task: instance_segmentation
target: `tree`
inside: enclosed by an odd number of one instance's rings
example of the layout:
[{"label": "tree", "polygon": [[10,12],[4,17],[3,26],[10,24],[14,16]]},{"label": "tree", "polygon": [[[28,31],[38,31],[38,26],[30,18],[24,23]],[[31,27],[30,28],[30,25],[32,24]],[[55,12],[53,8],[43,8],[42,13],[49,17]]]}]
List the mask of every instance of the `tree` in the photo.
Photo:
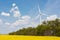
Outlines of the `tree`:
[{"label": "tree", "polygon": [[42,36],[60,36],[60,19],[55,19],[57,20],[45,21],[40,25],[39,25],[35,28],[30,27],[26,28],[19,29],[18,31],[10,33],[9,34],[9,35],[13,34],[11,35],[29,35]]}]

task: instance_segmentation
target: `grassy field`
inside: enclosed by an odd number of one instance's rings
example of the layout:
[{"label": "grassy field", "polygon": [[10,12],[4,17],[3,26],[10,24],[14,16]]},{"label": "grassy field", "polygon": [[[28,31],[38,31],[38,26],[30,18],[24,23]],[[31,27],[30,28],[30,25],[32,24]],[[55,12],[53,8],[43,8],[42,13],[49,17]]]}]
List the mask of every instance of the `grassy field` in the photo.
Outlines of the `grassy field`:
[{"label": "grassy field", "polygon": [[21,36],[15,35],[0,35],[0,40],[60,40],[60,37],[56,37],[50,36],[25,36],[19,35]]}]

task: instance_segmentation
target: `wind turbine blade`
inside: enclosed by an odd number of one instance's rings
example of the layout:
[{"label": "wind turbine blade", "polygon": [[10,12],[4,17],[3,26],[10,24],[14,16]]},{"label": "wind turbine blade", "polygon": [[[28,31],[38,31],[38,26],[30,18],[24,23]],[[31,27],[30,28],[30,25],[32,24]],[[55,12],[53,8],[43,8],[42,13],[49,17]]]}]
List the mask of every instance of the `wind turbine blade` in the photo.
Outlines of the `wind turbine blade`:
[{"label": "wind turbine blade", "polygon": [[40,16],[41,12],[38,4],[38,13],[39,13],[35,18],[35,20],[39,18],[41,15]]},{"label": "wind turbine blade", "polygon": [[39,15],[45,15],[48,16],[46,14],[42,13],[40,8],[38,4],[38,9]]},{"label": "wind turbine blade", "polygon": [[41,11],[38,4],[38,11],[40,15],[41,13]]}]

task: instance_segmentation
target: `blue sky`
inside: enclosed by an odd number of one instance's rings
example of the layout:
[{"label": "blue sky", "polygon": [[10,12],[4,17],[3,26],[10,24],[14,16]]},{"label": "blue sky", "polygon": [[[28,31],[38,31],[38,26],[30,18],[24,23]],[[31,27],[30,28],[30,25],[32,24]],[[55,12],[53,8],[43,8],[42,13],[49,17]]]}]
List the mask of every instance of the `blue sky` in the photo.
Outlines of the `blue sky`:
[{"label": "blue sky", "polygon": [[[38,19],[40,19],[39,15],[40,17],[39,13],[41,13],[42,14],[41,21],[48,20],[53,20],[57,18],[60,18],[60,0],[0,0],[0,33],[3,34],[4,34],[18,30],[25,27],[26,28],[27,27],[31,27],[29,26],[33,27],[37,26],[40,22],[39,23],[40,20]],[[39,12],[39,10],[40,10],[40,11]]]}]

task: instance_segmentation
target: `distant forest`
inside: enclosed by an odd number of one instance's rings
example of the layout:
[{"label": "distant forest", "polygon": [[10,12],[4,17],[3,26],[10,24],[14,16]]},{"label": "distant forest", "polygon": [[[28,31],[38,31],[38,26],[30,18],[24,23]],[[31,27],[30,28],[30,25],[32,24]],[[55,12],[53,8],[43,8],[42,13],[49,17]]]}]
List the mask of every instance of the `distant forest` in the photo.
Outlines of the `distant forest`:
[{"label": "distant forest", "polygon": [[23,28],[15,32],[12,32],[8,34],[11,35],[24,35],[37,36],[60,36],[60,19],[55,19],[57,20],[45,21],[40,25],[36,26],[38,27],[32,28],[34,27]]}]

